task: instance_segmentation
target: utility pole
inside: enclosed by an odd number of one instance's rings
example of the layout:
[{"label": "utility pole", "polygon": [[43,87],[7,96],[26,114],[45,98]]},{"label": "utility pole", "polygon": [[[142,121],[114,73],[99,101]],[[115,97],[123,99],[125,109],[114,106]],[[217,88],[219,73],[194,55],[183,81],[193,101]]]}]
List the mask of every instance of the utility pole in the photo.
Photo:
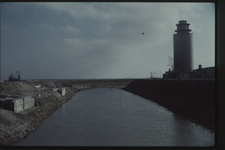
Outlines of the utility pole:
[{"label": "utility pole", "polygon": [[179,11],[180,15],[180,21],[181,19],[181,10]]},{"label": "utility pole", "polygon": [[159,77],[159,69],[158,71],[158,79]]}]

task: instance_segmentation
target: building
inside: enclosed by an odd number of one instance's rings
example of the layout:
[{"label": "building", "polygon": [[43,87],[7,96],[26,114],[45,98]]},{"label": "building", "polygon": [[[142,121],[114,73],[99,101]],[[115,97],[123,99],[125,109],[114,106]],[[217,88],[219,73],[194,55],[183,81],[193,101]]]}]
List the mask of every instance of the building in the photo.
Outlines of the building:
[{"label": "building", "polygon": [[178,33],[176,34],[174,34],[173,37],[174,55],[174,71],[185,72],[190,72],[193,68],[193,33],[192,35],[190,28],[189,30],[189,25],[186,20],[182,20],[178,22],[180,23],[175,25],[177,26],[177,30],[174,31]]},{"label": "building", "polygon": [[202,68],[201,64],[200,66],[199,64],[199,68],[194,70],[190,73],[190,78],[215,78],[215,67],[210,67]]},{"label": "building", "polygon": [[200,64],[198,69],[193,69],[193,33],[189,33],[192,31],[189,28],[189,22],[188,24],[186,20],[181,20],[180,19],[179,24],[176,24],[177,28],[177,30],[175,30],[176,34],[173,35],[174,55],[173,65],[174,69],[168,71],[163,74],[163,78],[215,78],[215,67],[202,68]]},{"label": "building", "polygon": [[215,67],[210,67],[202,68],[202,67],[200,64],[198,69],[191,70],[193,71],[191,72],[184,72],[174,71],[170,71],[170,68],[164,75],[163,73],[163,78],[215,78]]}]

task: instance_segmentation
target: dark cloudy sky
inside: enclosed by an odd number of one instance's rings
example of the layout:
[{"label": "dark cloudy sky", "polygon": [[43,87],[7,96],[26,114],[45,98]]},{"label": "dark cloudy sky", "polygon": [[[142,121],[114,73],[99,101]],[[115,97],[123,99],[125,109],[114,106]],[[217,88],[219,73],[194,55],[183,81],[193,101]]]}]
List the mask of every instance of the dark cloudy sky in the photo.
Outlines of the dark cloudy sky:
[{"label": "dark cloudy sky", "polygon": [[210,67],[215,65],[215,7],[214,3],[61,3],[23,3],[7,3],[1,4],[1,80],[7,80],[11,73],[16,74],[16,70],[20,70],[22,79],[48,79],[95,78],[144,78],[150,76],[150,71],[155,72],[155,76],[159,76],[158,72],[162,74],[169,69],[168,62],[168,57],[173,55],[173,36],[176,25],[180,19],[180,15],[179,11],[181,10],[181,19],[187,20],[194,35],[194,68],[198,68],[198,64],[202,64],[203,67]]}]

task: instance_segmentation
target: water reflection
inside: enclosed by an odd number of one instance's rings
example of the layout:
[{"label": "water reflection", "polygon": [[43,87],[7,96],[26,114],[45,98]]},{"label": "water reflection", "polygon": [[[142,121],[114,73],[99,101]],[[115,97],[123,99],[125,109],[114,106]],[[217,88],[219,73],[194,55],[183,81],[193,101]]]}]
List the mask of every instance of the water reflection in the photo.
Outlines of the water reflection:
[{"label": "water reflection", "polygon": [[61,106],[62,114],[65,115],[66,113],[66,104],[64,104]]},{"label": "water reflection", "polygon": [[85,90],[76,94],[73,99],[69,101],[60,108],[42,123],[40,127],[26,139],[24,139],[17,143],[12,145],[39,146],[119,146],[210,146],[214,144],[214,135],[200,126],[196,126],[192,123],[186,122],[152,101],[148,100],[119,89],[108,89],[102,88],[100,89],[93,89]]},{"label": "water reflection", "polygon": [[172,131],[174,134],[173,139],[174,137],[174,145],[175,143],[179,143],[178,147],[179,146],[214,146],[215,142],[214,141],[214,134],[211,134],[209,131],[198,125],[188,121],[181,117],[177,115],[173,115],[172,124]]}]

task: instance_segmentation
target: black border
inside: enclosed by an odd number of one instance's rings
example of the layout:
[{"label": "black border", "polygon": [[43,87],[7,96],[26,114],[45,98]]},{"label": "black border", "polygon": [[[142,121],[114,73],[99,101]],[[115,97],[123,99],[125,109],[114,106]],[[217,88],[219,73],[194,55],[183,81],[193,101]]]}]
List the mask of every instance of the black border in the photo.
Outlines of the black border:
[{"label": "black border", "polygon": [[[223,114],[225,114],[224,104],[225,98],[225,62],[223,58],[225,55],[225,23],[224,21],[225,17],[222,15],[225,15],[225,1],[223,0],[196,0],[198,1],[192,0],[187,1],[181,0],[139,0],[141,1],[133,0],[128,1],[126,0],[107,0],[103,1],[103,0],[96,1],[92,0],[93,1],[87,0],[75,0],[58,1],[60,0],[54,1],[41,1],[43,0],[31,1],[26,0],[22,1],[8,0],[6,2],[214,2],[215,4],[215,35],[215,70],[216,96],[216,115],[217,113],[216,120],[215,142],[215,147],[213,148],[220,149],[225,148],[225,131],[224,133],[225,124]],[[1,57],[1,39],[0,41],[0,59]],[[1,30],[0,32],[0,39],[1,37]],[[1,69],[0,71],[0,78],[1,76]],[[1,0],[0,2],[5,2],[3,1]],[[1,60],[0,62],[0,67],[1,65]],[[2,8],[2,3],[1,6]],[[0,14],[1,16],[1,11]]]}]

